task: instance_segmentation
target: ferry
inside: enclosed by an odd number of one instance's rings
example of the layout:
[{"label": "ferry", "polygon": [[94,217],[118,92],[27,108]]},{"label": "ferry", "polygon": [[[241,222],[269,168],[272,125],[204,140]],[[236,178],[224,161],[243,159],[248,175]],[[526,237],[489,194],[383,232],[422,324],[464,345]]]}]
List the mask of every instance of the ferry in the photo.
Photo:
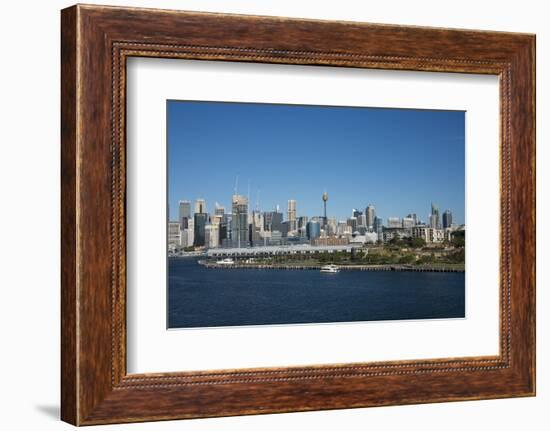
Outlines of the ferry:
[{"label": "ferry", "polygon": [[320,272],[325,273],[338,273],[340,270],[338,266],[331,264],[329,265],[325,265],[321,267]]},{"label": "ferry", "polygon": [[218,260],[216,263],[219,265],[233,265],[235,263],[233,259],[229,258],[224,258],[226,259]]}]

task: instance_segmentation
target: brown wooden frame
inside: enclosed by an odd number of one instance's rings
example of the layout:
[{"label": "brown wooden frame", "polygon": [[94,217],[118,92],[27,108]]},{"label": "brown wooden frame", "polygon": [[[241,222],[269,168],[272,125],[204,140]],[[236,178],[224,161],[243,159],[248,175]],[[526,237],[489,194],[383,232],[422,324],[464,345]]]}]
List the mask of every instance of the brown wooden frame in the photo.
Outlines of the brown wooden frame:
[{"label": "brown wooden frame", "polygon": [[[78,5],[62,11],[61,41],[62,57],[61,125],[62,131],[62,236],[61,415],[63,420],[77,425],[344,408],[535,395],[535,35],[428,28],[173,11]],[[343,364],[320,366],[126,375],[125,339],[125,151],[125,67],[128,56],[155,57],[368,68],[493,74],[500,76],[501,136],[501,166],[500,355],[493,357],[446,358],[434,360]]]}]

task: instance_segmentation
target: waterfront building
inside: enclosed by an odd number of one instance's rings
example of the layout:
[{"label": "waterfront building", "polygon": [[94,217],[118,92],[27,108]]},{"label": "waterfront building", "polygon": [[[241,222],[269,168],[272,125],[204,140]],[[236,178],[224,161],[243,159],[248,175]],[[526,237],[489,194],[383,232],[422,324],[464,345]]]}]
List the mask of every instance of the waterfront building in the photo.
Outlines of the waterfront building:
[{"label": "waterfront building", "polygon": [[248,199],[243,196],[234,194],[232,197],[232,223],[231,228],[232,242],[234,247],[244,247],[248,246],[249,240],[248,211]]},{"label": "waterfront building", "polygon": [[180,230],[186,229],[188,226],[188,221],[190,220],[191,216],[191,202],[187,200],[182,200],[180,201],[179,202],[179,208],[178,221],[180,224]]},{"label": "waterfront building", "polygon": [[431,206],[430,223],[430,227],[434,228],[435,229],[440,229],[441,227],[441,223],[438,206],[432,202]]},{"label": "waterfront building", "polygon": [[442,226],[444,229],[451,228],[452,224],[452,213],[448,208],[443,214],[442,218],[443,226]]},{"label": "waterfront building", "polygon": [[294,233],[297,229],[296,207],[296,200],[288,200],[287,209],[288,231],[290,233]]},{"label": "waterfront building", "polygon": [[366,224],[369,229],[373,229],[375,228],[374,224],[375,222],[376,214],[375,207],[371,204],[370,204],[366,207],[365,211],[366,219]]},{"label": "waterfront building", "polygon": [[169,221],[168,224],[168,246],[176,247],[181,246],[181,236],[180,223],[177,221]]},{"label": "waterfront building", "polygon": [[336,237],[332,237],[318,238],[314,239],[311,241],[311,245],[316,246],[331,246],[342,245],[346,245],[351,241],[346,237]]},{"label": "waterfront building", "polygon": [[182,246],[186,247],[190,247],[194,245],[194,219],[193,217],[188,220],[188,227],[181,232],[183,232],[187,231],[187,235],[186,233],[187,239],[185,244],[182,236]]},{"label": "waterfront building", "polygon": [[193,242],[194,234],[193,229],[187,228],[185,229],[180,231],[181,235],[181,246],[185,248],[186,247],[188,247],[193,246]]},{"label": "waterfront building", "polygon": [[[208,214],[200,212],[195,212],[194,217],[194,238],[193,245],[200,247],[205,246],[205,229],[208,219]],[[205,207],[201,207],[202,210]]]},{"label": "waterfront building", "polygon": [[399,217],[388,217],[387,227],[390,228],[400,228],[402,227],[402,223]]},{"label": "waterfront building", "polygon": [[344,245],[313,246],[309,244],[296,244],[298,245],[266,246],[262,246],[250,248],[220,248],[207,250],[207,256],[211,258],[216,258],[231,257],[235,258],[246,257],[263,257],[281,255],[304,255],[320,253],[324,253],[345,252],[350,253],[357,247],[348,244]]},{"label": "waterfront building", "polygon": [[319,222],[313,220],[307,223],[307,236],[310,241],[320,237],[321,233],[321,227]]}]

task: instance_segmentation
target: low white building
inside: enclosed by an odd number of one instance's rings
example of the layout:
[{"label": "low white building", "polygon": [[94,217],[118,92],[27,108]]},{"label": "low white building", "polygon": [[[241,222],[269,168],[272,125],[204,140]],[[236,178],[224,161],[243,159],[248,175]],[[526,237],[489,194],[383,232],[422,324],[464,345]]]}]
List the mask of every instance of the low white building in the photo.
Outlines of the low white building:
[{"label": "low white building", "polygon": [[450,240],[450,230],[438,229],[426,226],[417,226],[412,229],[413,238],[419,238],[423,239],[427,243],[441,243],[446,240]]},{"label": "low white building", "polygon": [[178,222],[170,221],[168,224],[168,246],[176,247],[181,245],[181,238],[180,223]]}]

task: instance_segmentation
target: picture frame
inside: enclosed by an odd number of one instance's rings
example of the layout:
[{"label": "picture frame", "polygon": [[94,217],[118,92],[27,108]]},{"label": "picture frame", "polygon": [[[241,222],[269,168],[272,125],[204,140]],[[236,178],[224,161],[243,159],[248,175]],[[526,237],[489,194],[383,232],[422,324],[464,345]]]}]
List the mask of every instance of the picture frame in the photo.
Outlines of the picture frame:
[{"label": "picture frame", "polygon": [[[76,5],[61,12],[61,262],[61,419],[75,425],[84,425],[391,405],[528,396],[535,396],[535,35],[526,34],[353,23],[85,5]],[[143,57],[375,69],[486,74],[499,76],[500,92],[500,352],[498,356],[482,357],[470,356],[433,359],[301,366],[134,374],[127,374],[126,329],[126,62],[129,57]]]}]

